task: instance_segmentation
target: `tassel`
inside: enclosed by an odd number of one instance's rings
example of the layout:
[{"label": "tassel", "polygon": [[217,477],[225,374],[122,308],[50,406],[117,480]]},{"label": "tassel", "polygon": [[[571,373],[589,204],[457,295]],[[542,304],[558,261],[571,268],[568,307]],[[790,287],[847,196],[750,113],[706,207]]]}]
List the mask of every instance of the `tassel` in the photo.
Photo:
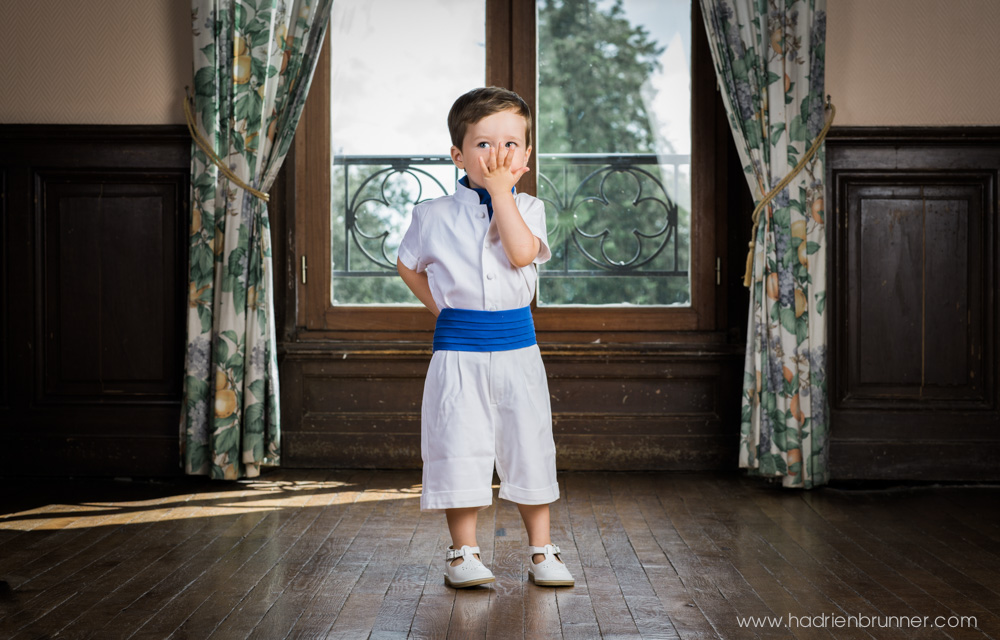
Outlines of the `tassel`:
[{"label": "tassel", "polygon": [[755,242],[751,241],[749,244],[749,250],[747,258],[744,279],[743,283],[745,287],[749,288],[752,283],[753,272],[752,272],[754,252],[755,252]]}]

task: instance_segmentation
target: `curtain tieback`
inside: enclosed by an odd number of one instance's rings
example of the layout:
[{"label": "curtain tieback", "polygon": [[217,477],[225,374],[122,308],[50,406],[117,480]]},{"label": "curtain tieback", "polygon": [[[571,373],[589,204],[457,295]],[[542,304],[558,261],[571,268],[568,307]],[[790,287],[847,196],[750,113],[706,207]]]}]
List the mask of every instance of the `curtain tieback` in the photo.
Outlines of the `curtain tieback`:
[{"label": "curtain tieback", "polygon": [[225,165],[212,149],[210,143],[198,132],[192,110],[193,99],[189,91],[189,86],[185,86],[186,96],[184,100],[184,109],[189,133],[197,145],[204,151],[211,161],[228,179],[265,202],[269,202],[269,194],[256,189],[247,184]]},{"label": "curtain tieback", "polygon": [[761,201],[756,207],[753,213],[753,228],[749,248],[744,279],[744,286],[749,288],[752,283],[753,274],[752,270],[756,236],[759,225],[759,216],[762,209],[779,193],[783,190],[792,179],[796,176],[815,153],[824,140],[833,122],[836,110],[828,93],[825,109],[829,111],[825,125],[810,148],[790,173],[783,178]]}]

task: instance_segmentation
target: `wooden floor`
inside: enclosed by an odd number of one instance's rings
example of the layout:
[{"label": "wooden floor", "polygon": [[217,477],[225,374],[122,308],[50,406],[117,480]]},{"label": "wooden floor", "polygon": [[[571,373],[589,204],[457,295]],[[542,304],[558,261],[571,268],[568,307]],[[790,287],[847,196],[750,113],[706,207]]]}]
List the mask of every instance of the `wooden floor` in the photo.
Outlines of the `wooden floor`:
[{"label": "wooden floor", "polygon": [[[574,588],[541,588],[527,581],[526,537],[514,504],[499,500],[480,514],[479,537],[483,559],[498,577],[494,584],[456,592],[442,584],[443,551],[449,542],[443,515],[419,512],[419,471],[276,472],[253,481],[226,483],[190,478],[167,482],[128,482],[105,480],[3,480],[0,547],[0,638],[536,638],[1000,638],[1000,486],[786,489],[763,480],[732,475],[672,473],[561,473],[562,498],[552,505],[553,535],[578,583]],[[925,619],[925,627],[899,626],[900,617]],[[950,617],[951,628],[930,628],[936,616]]]}]

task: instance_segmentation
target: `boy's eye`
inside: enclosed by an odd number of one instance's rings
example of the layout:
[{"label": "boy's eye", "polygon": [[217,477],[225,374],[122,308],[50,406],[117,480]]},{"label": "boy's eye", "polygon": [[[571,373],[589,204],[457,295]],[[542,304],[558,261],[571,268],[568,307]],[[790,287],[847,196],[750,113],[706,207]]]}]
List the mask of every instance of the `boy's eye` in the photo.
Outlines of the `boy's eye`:
[{"label": "boy's eye", "polygon": [[514,147],[516,146],[516,142],[510,141],[511,142],[507,142],[505,146],[508,148]]},{"label": "boy's eye", "polygon": [[490,144],[491,143],[487,142],[483,141],[485,142],[479,142],[477,146],[481,148],[489,148]]}]

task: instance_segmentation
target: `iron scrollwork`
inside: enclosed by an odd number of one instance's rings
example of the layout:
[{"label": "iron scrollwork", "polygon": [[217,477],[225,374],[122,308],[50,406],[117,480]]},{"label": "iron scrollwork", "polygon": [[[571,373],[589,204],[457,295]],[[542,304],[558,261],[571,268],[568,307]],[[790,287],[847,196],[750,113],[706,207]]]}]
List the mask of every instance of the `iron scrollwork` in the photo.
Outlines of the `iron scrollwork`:
[{"label": "iron scrollwork", "polygon": [[[677,166],[689,163],[689,156],[658,157],[652,154],[554,154],[540,157],[539,197],[547,203],[550,218],[555,222],[549,225],[549,240],[555,254],[561,253],[561,261],[543,267],[545,276],[608,275],[687,276],[687,269],[679,269],[678,205],[669,195],[660,177],[642,165],[674,165],[675,193],[677,189]],[[673,269],[666,269],[652,264],[673,241]],[[577,255],[588,268],[572,267]],[[631,240],[632,247],[624,247],[626,238]],[[560,185],[552,178],[561,173]],[[589,215],[579,215],[581,210],[589,210]]]},{"label": "iron scrollwork", "polygon": [[[679,269],[678,205],[668,194],[660,177],[646,167],[674,166],[674,190],[677,194],[678,166],[690,164],[689,155],[659,157],[653,154],[542,154],[539,158],[539,198],[547,203],[549,241],[554,254],[561,253],[561,259],[543,266],[545,276],[563,277],[585,275],[687,276],[687,269]],[[343,172],[343,263],[333,276],[395,276],[395,248],[388,242],[404,230],[387,228],[392,222],[374,213],[366,219],[362,214],[373,206],[405,215],[414,204],[451,192],[440,179],[452,162],[449,156],[336,156],[334,165]],[[672,244],[673,269],[658,267],[652,263]],[[400,175],[412,179],[416,186],[414,194],[393,184]],[[624,246],[626,237],[633,243],[628,252]],[[358,170],[369,170],[368,175],[356,176]],[[379,225],[377,229],[365,228],[367,223]],[[437,176],[428,170],[437,167]],[[361,182],[352,189],[352,180]]]},{"label": "iron scrollwork", "polygon": [[[447,156],[336,156],[334,167],[342,167],[343,177],[344,226],[343,269],[334,269],[333,276],[394,276],[396,272],[395,249],[387,245],[393,231],[401,230],[385,228],[385,220],[379,218],[380,228],[373,230],[363,228],[361,212],[371,205],[380,206],[390,209],[401,207],[407,211],[416,204],[450,192],[435,175],[420,167],[450,165],[452,160]],[[409,176],[416,184],[416,195],[412,196],[403,190],[392,188],[391,181],[401,176]],[[366,167],[373,170],[351,191],[352,168]],[[352,248],[358,251],[365,267],[359,269],[352,258]]]}]

